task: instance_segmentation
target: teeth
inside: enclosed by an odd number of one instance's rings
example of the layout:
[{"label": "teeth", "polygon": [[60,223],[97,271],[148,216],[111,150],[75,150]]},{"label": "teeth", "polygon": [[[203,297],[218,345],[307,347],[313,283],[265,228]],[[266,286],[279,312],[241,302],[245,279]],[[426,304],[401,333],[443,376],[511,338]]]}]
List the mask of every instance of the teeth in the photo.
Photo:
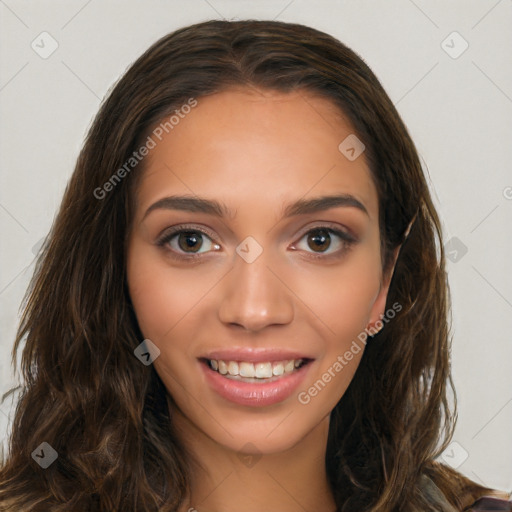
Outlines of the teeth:
[{"label": "teeth", "polygon": [[258,363],[254,366],[255,368],[255,373],[257,378],[268,378],[272,377],[272,365],[269,361],[268,363]]},{"label": "teeth", "polygon": [[230,361],[228,364],[228,373],[231,375],[238,375],[239,373],[239,366],[237,362]]},{"label": "teeth", "polygon": [[283,363],[275,363],[273,367],[273,375],[278,376],[282,375],[284,372],[284,367]]},{"label": "teeth", "polygon": [[224,361],[220,360],[219,362],[218,360],[218,371],[223,375],[227,374],[228,373],[228,369],[227,365]]},{"label": "teeth", "polygon": [[275,362],[266,362],[254,363],[242,361],[240,362],[235,361],[209,360],[209,364],[211,368],[223,375],[237,376],[247,378],[267,379],[272,377],[290,373],[299,368],[304,362],[303,358],[295,360],[287,360]]},{"label": "teeth", "polygon": [[[239,375],[243,377],[247,377],[251,378],[255,376],[255,368],[253,364],[246,362],[241,362],[239,366]],[[211,368],[214,368],[213,364]],[[216,361],[211,361],[212,363]]]}]

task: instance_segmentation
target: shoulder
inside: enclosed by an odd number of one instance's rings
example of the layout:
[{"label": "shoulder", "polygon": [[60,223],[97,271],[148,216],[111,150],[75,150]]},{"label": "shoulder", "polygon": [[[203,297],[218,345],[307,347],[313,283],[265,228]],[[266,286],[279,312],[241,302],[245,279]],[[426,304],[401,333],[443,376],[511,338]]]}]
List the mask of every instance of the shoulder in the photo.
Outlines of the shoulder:
[{"label": "shoulder", "polygon": [[433,461],[425,467],[420,479],[422,492],[434,509],[449,512],[489,512],[493,511],[512,512],[512,498],[511,494],[485,487],[473,481],[446,465]]},{"label": "shoulder", "polygon": [[468,512],[476,511],[483,512],[499,511],[506,512],[512,512],[512,501],[511,496],[504,493],[499,493],[501,497],[497,496],[486,496],[479,499],[468,509]]}]

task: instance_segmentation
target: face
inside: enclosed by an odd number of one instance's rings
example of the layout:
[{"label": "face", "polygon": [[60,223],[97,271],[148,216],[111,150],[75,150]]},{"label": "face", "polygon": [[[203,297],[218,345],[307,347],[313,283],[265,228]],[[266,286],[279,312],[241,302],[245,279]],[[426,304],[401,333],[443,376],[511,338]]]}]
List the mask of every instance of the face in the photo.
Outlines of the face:
[{"label": "face", "polygon": [[390,276],[382,275],[378,218],[378,196],[363,155],[350,160],[337,148],[354,130],[332,103],[304,92],[285,93],[235,89],[202,98],[150,151],[136,194],[136,212],[129,240],[127,276],[130,294],[143,335],[159,348],[160,354],[153,363],[174,402],[181,421],[220,445],[238,451],[249,442],[263,453],[273,453],[295,446],[323,422],[345,392],[357,368],[365,346],[357,338],[383,315]]}]

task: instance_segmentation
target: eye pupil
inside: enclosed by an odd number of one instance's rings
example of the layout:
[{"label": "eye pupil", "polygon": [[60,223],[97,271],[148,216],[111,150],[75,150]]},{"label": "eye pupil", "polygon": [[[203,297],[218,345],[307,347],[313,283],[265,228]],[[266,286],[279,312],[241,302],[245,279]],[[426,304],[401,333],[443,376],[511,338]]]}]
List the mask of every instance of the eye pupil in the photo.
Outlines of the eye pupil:
[{"label": "eye pupil", "polygon": [[188,252],[196,252],[189,249],[200,249],[203,242],[201,234],[191,231],[186,232],[179,233],[178,242],[179,246],[183,251]]},{"label": "eye pupil", "polygon": [[319,249],[324,250],[329,248],[331,242],[331,238],[328,231],[322,229],[320,230],[312,231],[308,238],[308,244],[311,249],[315,250]]}]

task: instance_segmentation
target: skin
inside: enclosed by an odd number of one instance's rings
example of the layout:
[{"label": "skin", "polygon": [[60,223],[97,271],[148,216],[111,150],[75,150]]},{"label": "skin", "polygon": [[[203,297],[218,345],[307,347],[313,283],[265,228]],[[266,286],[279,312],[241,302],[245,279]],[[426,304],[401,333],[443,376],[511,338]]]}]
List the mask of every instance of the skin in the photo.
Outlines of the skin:
[{"label": "skin", "polygon": [[[375,325],[385,311],[385,303],[391,276],[382,274],[378,220],[378,195],[363,155],[351,162],[338,150],[338,144],[355,131],[332,103],[303,91],[284,93],[247,89],[232,89],[199,99],[196,107],[150,151],[136,193],[136,210],[128,248],[128,284],[140,329],[162,352],[153,364],[176,405],[172,412],[176,432],[191,454],[192,478],[188,507],[215,512],[275,510],[284,511],[335,510],[324,466],[330,413],[349,385],[364,351],[360,350],[306,406],[298,401],[296,392],[280,403],[258,408],[236,405],[221,397],[206,384],[198,357],[214,349],[240,347],[297,349],[315,359],[300,390],[307,390],[344,354],[362,331]],[[146,212],[154,202],[171,195],[198,196],[223,202],[232,213],[221,218],[211,214],[162,208]],[[205,229],[213,236],[205,236],[194,261],[173,258],[171,254],[183,255],[177,238],[161,247],[156,243],[163,232],[178,224]],[[312,213],[283,217],[285,206],[297,200],[336,194],[351,194],[365,206],[367,213],[350,206],[339,206]],[[353,234],[358,241],[349,246],[331,232],[331,246],[318,249],[310,240],[309,230],[325,226]],[[254,262],[248,264],[235,250],[248,235],[254,238],[264,251]]]}]

